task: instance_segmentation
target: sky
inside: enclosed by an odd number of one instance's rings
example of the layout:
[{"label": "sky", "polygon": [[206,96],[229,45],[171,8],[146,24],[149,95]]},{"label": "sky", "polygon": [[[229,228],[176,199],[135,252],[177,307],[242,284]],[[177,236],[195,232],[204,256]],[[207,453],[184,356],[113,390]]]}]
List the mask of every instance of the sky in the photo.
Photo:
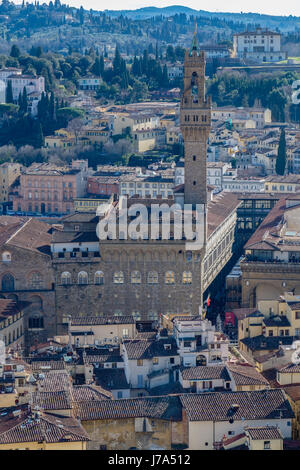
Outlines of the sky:
[{"label": "sky", "polygon": [[300,16],[300,0],[286,0],[282,1],[270,0],[227,0],[227,3],[222,0],[211,0],[203,2],[196,0],[166,0],[162,1],[158,0],[125,0],[110,0],[108,3],[97,0],[63,0],[63,3],[78,7],[82,5],[86,9],[102,10],[107,9],[117,10],[126,9],[135,9],[147,6],[152,6],[161,7],[175,5],[182,5],[199,10],[229,12],[247,12],[262,13],[274,15],[291,15]]}]

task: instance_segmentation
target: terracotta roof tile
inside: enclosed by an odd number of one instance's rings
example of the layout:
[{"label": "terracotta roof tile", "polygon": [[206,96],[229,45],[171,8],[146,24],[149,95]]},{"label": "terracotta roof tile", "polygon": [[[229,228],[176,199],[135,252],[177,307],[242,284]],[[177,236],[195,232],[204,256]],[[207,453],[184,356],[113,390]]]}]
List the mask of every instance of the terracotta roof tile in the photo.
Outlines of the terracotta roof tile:
[{"label": "terracotta roof tile", "polygon": [[[282,390],[278,389],[246,392],[208,392],[200,394],[187,394],[180,396],[181,401],[184,408],[190,421],[225,421],[232,417],[236,420],[242,420],[242,418],[250,420],[263,419],[293,418],[294,414],[287,398]],[[234,403],[238,407],[232,407]]]}]

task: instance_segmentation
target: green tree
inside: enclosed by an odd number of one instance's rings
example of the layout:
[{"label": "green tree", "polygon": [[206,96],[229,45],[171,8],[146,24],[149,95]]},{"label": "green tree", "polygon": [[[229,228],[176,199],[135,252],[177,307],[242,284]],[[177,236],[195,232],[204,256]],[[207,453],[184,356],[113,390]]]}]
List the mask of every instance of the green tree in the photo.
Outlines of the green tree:
[{"label": "green tree", "polygon": [[13,99],[12,84],[11,80],[8,80],[6,90],[6,103],[13,103],[14,101]]},{"label": "green tree", "polygon": [[91,69],[91,71],[95,76],[100,77],[101,75],[101,67],[100,58],[97,56],[93,65]]},{"label": "green tree", "polygon": [[14,44],[11,49],[10,54],[10,56],[14,58],[18,58],[19,57],[21,53],[20,50],[17,45]]},{"label": "green tree", "polygon": [[286,143],[285,132],[284,127],[281,132],[279,143],[275,170],[276,168],[276,174],[279,175],[284,175],[285,171],[286,163]]}]

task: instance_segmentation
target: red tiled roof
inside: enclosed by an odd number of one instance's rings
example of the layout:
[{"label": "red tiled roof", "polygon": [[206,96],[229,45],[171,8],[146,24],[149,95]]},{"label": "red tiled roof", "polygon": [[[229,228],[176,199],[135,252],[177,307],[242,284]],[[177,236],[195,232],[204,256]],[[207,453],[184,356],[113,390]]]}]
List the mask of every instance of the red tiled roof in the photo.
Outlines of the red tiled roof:
[{"label": "red tiled roof", "polygon": [[33,419],[29,414],[21,419],[17,417],[4,422],[0,422],[0,445],[31,442],[44,442],[48,443],[71,442],[78,442],[89,441],[88,435],[78,421],[72,418],[54,415],[47,413],[43,413],[38,419]]}]

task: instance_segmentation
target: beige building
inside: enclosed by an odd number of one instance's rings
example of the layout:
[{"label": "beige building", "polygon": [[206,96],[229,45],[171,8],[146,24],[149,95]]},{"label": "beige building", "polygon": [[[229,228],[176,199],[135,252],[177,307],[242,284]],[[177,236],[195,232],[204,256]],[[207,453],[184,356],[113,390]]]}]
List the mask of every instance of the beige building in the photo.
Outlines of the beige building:
[{"label": "beige building", "polygon": [[17,163],[6,162],[0,165],[0,203],[9,201],[8,200],[9,188],[21,174],[21,165]]},{"label": "beige building", "polygon": [[294,193],[300,191],[300,175],[287,175],[281,176],[277,175],[273,175],[266,178],[265,183],[265,192],[270,193],[270,192],[283,193]]},{"label": "beige building", "polygon": [[125,339],[134,339],[136,335],[136,327],[135,322],[132,316],[121,316],[119,317],[83,317],[72,318],[69,327],[69,333],[71,344],[77,347],[90,346],[96,346],[114,344],[119,344]]},{"label": "beige building", "polygon": [[24,309],[30,304],[27,302],[17,302],[13,300],[9,299],[0,298],[0,340],[2,340],[6,346],[7,350],[19,350],[21,351],[24,347],[25,342],[24,337]]},{"label": "beige building", "polygon": [[[236,120],[236,125],[234,126],[237,130],[245,128],[263,128],[266,124],[270,124],[272,120],[271,117],[271,110],[267,108],[263,108],[255,107],[251,108],[224,106],[226,107],[221,107],[212,109],[212,120],[223,121],[232,121],[233,124]],[[239,128],[237,122],[243,122],[255,123],[253,124],[245,125]]]}]

